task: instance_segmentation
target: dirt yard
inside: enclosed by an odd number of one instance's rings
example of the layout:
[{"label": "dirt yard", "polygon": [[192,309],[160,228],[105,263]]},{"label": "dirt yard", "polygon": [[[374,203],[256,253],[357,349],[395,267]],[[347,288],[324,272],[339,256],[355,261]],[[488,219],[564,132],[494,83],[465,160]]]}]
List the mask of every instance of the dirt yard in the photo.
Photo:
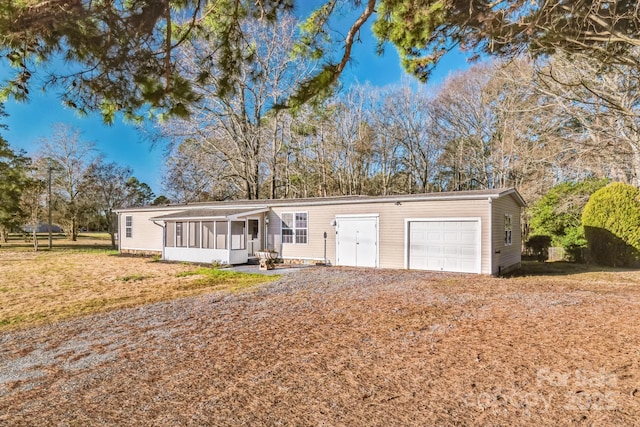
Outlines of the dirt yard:
[{"label": "dirt yard", "polygon": [[304,269],[245,292],[211,292],[203,295],[115,310],[34,327],[0,333],[0,425],[22,426],[79,425],[189,425],[193,426],[282,425],[351,426],[439,425],[446,426],[491,425],[638,426],[640,413],[640,272],[582,271],[525,277],[503,278],[401,271],[317,267]]}]

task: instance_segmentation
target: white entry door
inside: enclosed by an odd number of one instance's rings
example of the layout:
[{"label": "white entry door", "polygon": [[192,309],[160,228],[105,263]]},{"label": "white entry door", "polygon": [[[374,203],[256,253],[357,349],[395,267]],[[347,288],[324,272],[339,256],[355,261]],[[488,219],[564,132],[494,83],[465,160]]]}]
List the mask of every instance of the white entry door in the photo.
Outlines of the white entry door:
[{"label": "white entry door", "polygon": [[467,220],[417,220],[408,222],[408,268],[412,269],[457,272],[480,273],[481,265],[480,232],[480,221],[475,219]]},{"label": "white entry door", "polygon": [[261,239],[260,227],[260,223],[259,219],[254,219],[250,218],[248,221],[248,240],[247,244],[248,254],[249,257],[254,257],[255,252],[262,250]]},{"label": "white entry door", "polygon": [[378,217],[376,216],[336,217],[336,242],[337,246],[336,251],[337,257],[336,264],[342,266],[371,267],[378,267]]}]

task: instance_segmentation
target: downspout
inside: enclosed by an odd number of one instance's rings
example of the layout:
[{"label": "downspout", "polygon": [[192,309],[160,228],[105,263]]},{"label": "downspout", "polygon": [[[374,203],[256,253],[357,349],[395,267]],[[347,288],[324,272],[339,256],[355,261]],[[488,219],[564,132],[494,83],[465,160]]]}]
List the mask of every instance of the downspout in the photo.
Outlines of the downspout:
[{"label": "downspout", "polygon": [[166,222],[163,224],[159,224],[155,221],[152,221],[154,225],[156,225],[162,228],[162,260],[165,260],[165,255],[166,237],[166,232],[165,228]]}]

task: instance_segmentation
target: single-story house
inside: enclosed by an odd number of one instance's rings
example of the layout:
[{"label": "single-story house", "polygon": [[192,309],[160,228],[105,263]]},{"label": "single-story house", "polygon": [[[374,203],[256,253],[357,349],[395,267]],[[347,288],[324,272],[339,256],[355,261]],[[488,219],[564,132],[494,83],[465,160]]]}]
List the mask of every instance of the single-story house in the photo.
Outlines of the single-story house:
[{"label": "single-story house", "polygon": [[161,254],[164,260],[206,263],[216,262],[234,264],[244,264],[258,251],[273,251],[283,260],[310,263],[325,263],[331,265],[413,269],[498,275],[519,267],[521,260],[520,214],[525,203],[516,189],[504,189],[382,196],[354,196],[294,199],[226,201],[118,209],[119,249],[122,253]]}]

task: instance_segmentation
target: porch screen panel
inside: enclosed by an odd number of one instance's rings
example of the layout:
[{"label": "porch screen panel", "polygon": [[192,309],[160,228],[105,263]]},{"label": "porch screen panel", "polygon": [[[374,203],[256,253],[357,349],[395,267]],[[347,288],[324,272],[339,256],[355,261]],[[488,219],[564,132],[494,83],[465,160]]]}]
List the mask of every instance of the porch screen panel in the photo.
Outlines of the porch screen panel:
[{"label": "porch screen panel", "polygon": [[189,222],[189,247],[195,248],[199,248],[200,246],[200,222],[196,222],[193,221]]},{"label": "porch screen panel", "polygon": [[225,221],[215,221],[215,228],[216,242],[215,249],[227,249],[227,245],[228,223]]},{"label": "porch screen panel", "polygon": [[185,227],[185,223],[181,222],[176,222],[175,232],[176,234],[176,246],[179,247],[186,247],[187,239]]},{"label": "porch screen panel", "polygon": [[214,222],[212,221],[202,222],[202,248],[213,249],[214,247]]},{"label": "porch screen panel", "polygon": [[245,221],[231,221],[231,250],[235,250],[246,249],[245,228]]},{"label": "porch screen panel", "polygon": [[175,223],[171,222],[166,224],[166,233],[165,246],[168,247],[174,247],[175,245]]}]

